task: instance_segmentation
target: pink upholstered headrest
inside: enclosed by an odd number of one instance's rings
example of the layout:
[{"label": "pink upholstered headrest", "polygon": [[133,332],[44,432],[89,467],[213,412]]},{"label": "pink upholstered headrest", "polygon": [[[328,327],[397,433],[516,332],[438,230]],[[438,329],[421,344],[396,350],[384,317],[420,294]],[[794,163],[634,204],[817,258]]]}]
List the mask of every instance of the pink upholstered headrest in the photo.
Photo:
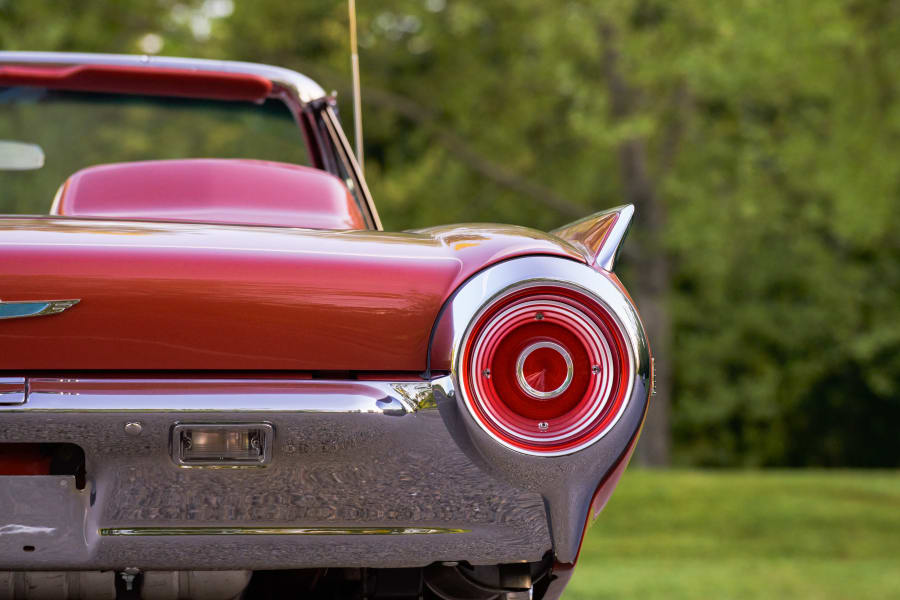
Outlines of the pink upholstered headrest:
[{"label": "pink upholstered headrest", "polygon": [[69,178],[51,210],[51,214],[141,220],[152,220],[280,226],[319,229],[366,229],[365,220],[345,185],[335,176],[314,168],[273,162],[231,159],[184,159],[122,163],[93,166],[77,172]]}]

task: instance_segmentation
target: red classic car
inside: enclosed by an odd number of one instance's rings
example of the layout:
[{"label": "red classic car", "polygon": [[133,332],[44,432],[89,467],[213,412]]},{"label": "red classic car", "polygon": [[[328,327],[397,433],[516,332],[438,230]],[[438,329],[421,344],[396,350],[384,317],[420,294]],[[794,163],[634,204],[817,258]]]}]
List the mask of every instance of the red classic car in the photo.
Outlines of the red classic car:
[{"label": "red classic car", "polygon": [[131,56],[0,52],[0,209],[11,214],[0,217],[0,598],[417,598],[453,600],[559,598],[576,562],[586,528],[608,499],[636,443],[652,386],[650,352],[635,306],[612,270],[632,217],[630,205],[596,214],[550,233],[507,225],[452,225],[402,232],[385,231],[335,113],[335,101],[310,79],[286,69],[246,63]]}]

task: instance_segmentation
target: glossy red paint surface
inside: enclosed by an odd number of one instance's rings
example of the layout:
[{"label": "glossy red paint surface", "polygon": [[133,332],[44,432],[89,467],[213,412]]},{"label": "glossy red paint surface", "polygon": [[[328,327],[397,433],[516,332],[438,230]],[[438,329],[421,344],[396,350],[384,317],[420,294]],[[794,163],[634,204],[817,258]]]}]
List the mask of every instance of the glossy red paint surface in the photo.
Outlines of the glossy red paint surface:
[{"label": "glossy red paint surface", "polygon": [[444,227],[413,233],[358,231],[341,232],[199,224],[133,222],[67,218],[0,218],[0,300],[82,299],[77,305],[58,315],[0,321],[0,371],[105,370],[184,370],[419,371],[424,369],[428,338],[440,307],[461,281],[488,265],[507,258],[530,254],[555,255],[583,261],[579,254],[544,233],[515,227],[493,226]]},{"label": "glossy red paint surface", "polygon": [[35,444],[13,444],[0,444],[0,475],[45,475],[50,474],[52,457],[43,455]]},{"label": "glossy red paint surface", "polygon": [[184,159],[134,162],[93,166],[77,172],[68,179],[54,209],[54,214],[72,216],[107,217],[122,219],[265,225],[319,229],[366,229],[365,220],[345,185],[336,177],[318,169],[276,162],[230,159]]},{"label": "glossy red paint surface", "polygon": [[138,67],[111,65],[43,66],[11,66],[0,66],[0,86],[29,86],[64,90],[190,97],[238,101],[259,101],[265,99],[272,90],[272,83],[266,78],[250,74],[166,68],[151,66]]}]

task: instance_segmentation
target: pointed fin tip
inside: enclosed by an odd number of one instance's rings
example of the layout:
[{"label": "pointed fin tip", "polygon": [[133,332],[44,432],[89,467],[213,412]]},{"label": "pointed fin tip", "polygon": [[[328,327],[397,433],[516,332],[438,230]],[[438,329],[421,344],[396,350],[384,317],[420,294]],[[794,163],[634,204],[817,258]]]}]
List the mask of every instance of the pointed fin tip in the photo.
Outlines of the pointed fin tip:
[{"label": "pointed fin tip", "polygon": [[551,233],[576,247],[585,257],[591,266],[598,267],[611,272],[614,268],[623,242],[630,228],[635,210],[634,204],[628,204],[599,212],[552,231]]}]

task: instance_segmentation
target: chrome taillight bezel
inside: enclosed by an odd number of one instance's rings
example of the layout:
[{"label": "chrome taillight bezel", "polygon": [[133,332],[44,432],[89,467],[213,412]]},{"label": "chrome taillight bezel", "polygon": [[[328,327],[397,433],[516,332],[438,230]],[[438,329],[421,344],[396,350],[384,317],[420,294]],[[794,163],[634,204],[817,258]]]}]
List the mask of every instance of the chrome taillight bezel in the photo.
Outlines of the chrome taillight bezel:
[{"label": "chrome taillight bezel", "polygon": [[[559,456],[577,452],[599,441],[613,428],[627,408],[637,367],[632,333],[624,326],[615,309],[598,294],[575,282],[541,278],[518,282],[500,290],[485,302],[471,319],[456,348],[454,370],[461,399],[469,415],[479,428],[501,445],[521,453],[539,456]],[[609,350],[610,340],[607,335],[615,336],[615,345],[620,355],[617,372],[611,375],[617,379],[615,390],[609,390],[612,379],[603,384],[608,389],[602,390],[590,410],[573,426],[560,433],[536,431],[534,435],[525,435],[499,418],[476,384],[479,366],[478,354],[472,354],[484,330],[485,322],[529,295],[539,296],[546,306],[556,306],[574,313],[580,312],[569,302],[574,298],[582,298],[586,304],[578,317],[587,324],[594,318],[601,318],[608,328],[606,332],[595,331],[594,339]],[[568,301],[556,302],[548,298],[555,291],[564,295]],[[539,304],[529,307],[526,299],[523,309],[537,308]],[[609,364],[603,366],[603,371],[609,373]],[[539,423],[549,428],[549,423]]]}]

